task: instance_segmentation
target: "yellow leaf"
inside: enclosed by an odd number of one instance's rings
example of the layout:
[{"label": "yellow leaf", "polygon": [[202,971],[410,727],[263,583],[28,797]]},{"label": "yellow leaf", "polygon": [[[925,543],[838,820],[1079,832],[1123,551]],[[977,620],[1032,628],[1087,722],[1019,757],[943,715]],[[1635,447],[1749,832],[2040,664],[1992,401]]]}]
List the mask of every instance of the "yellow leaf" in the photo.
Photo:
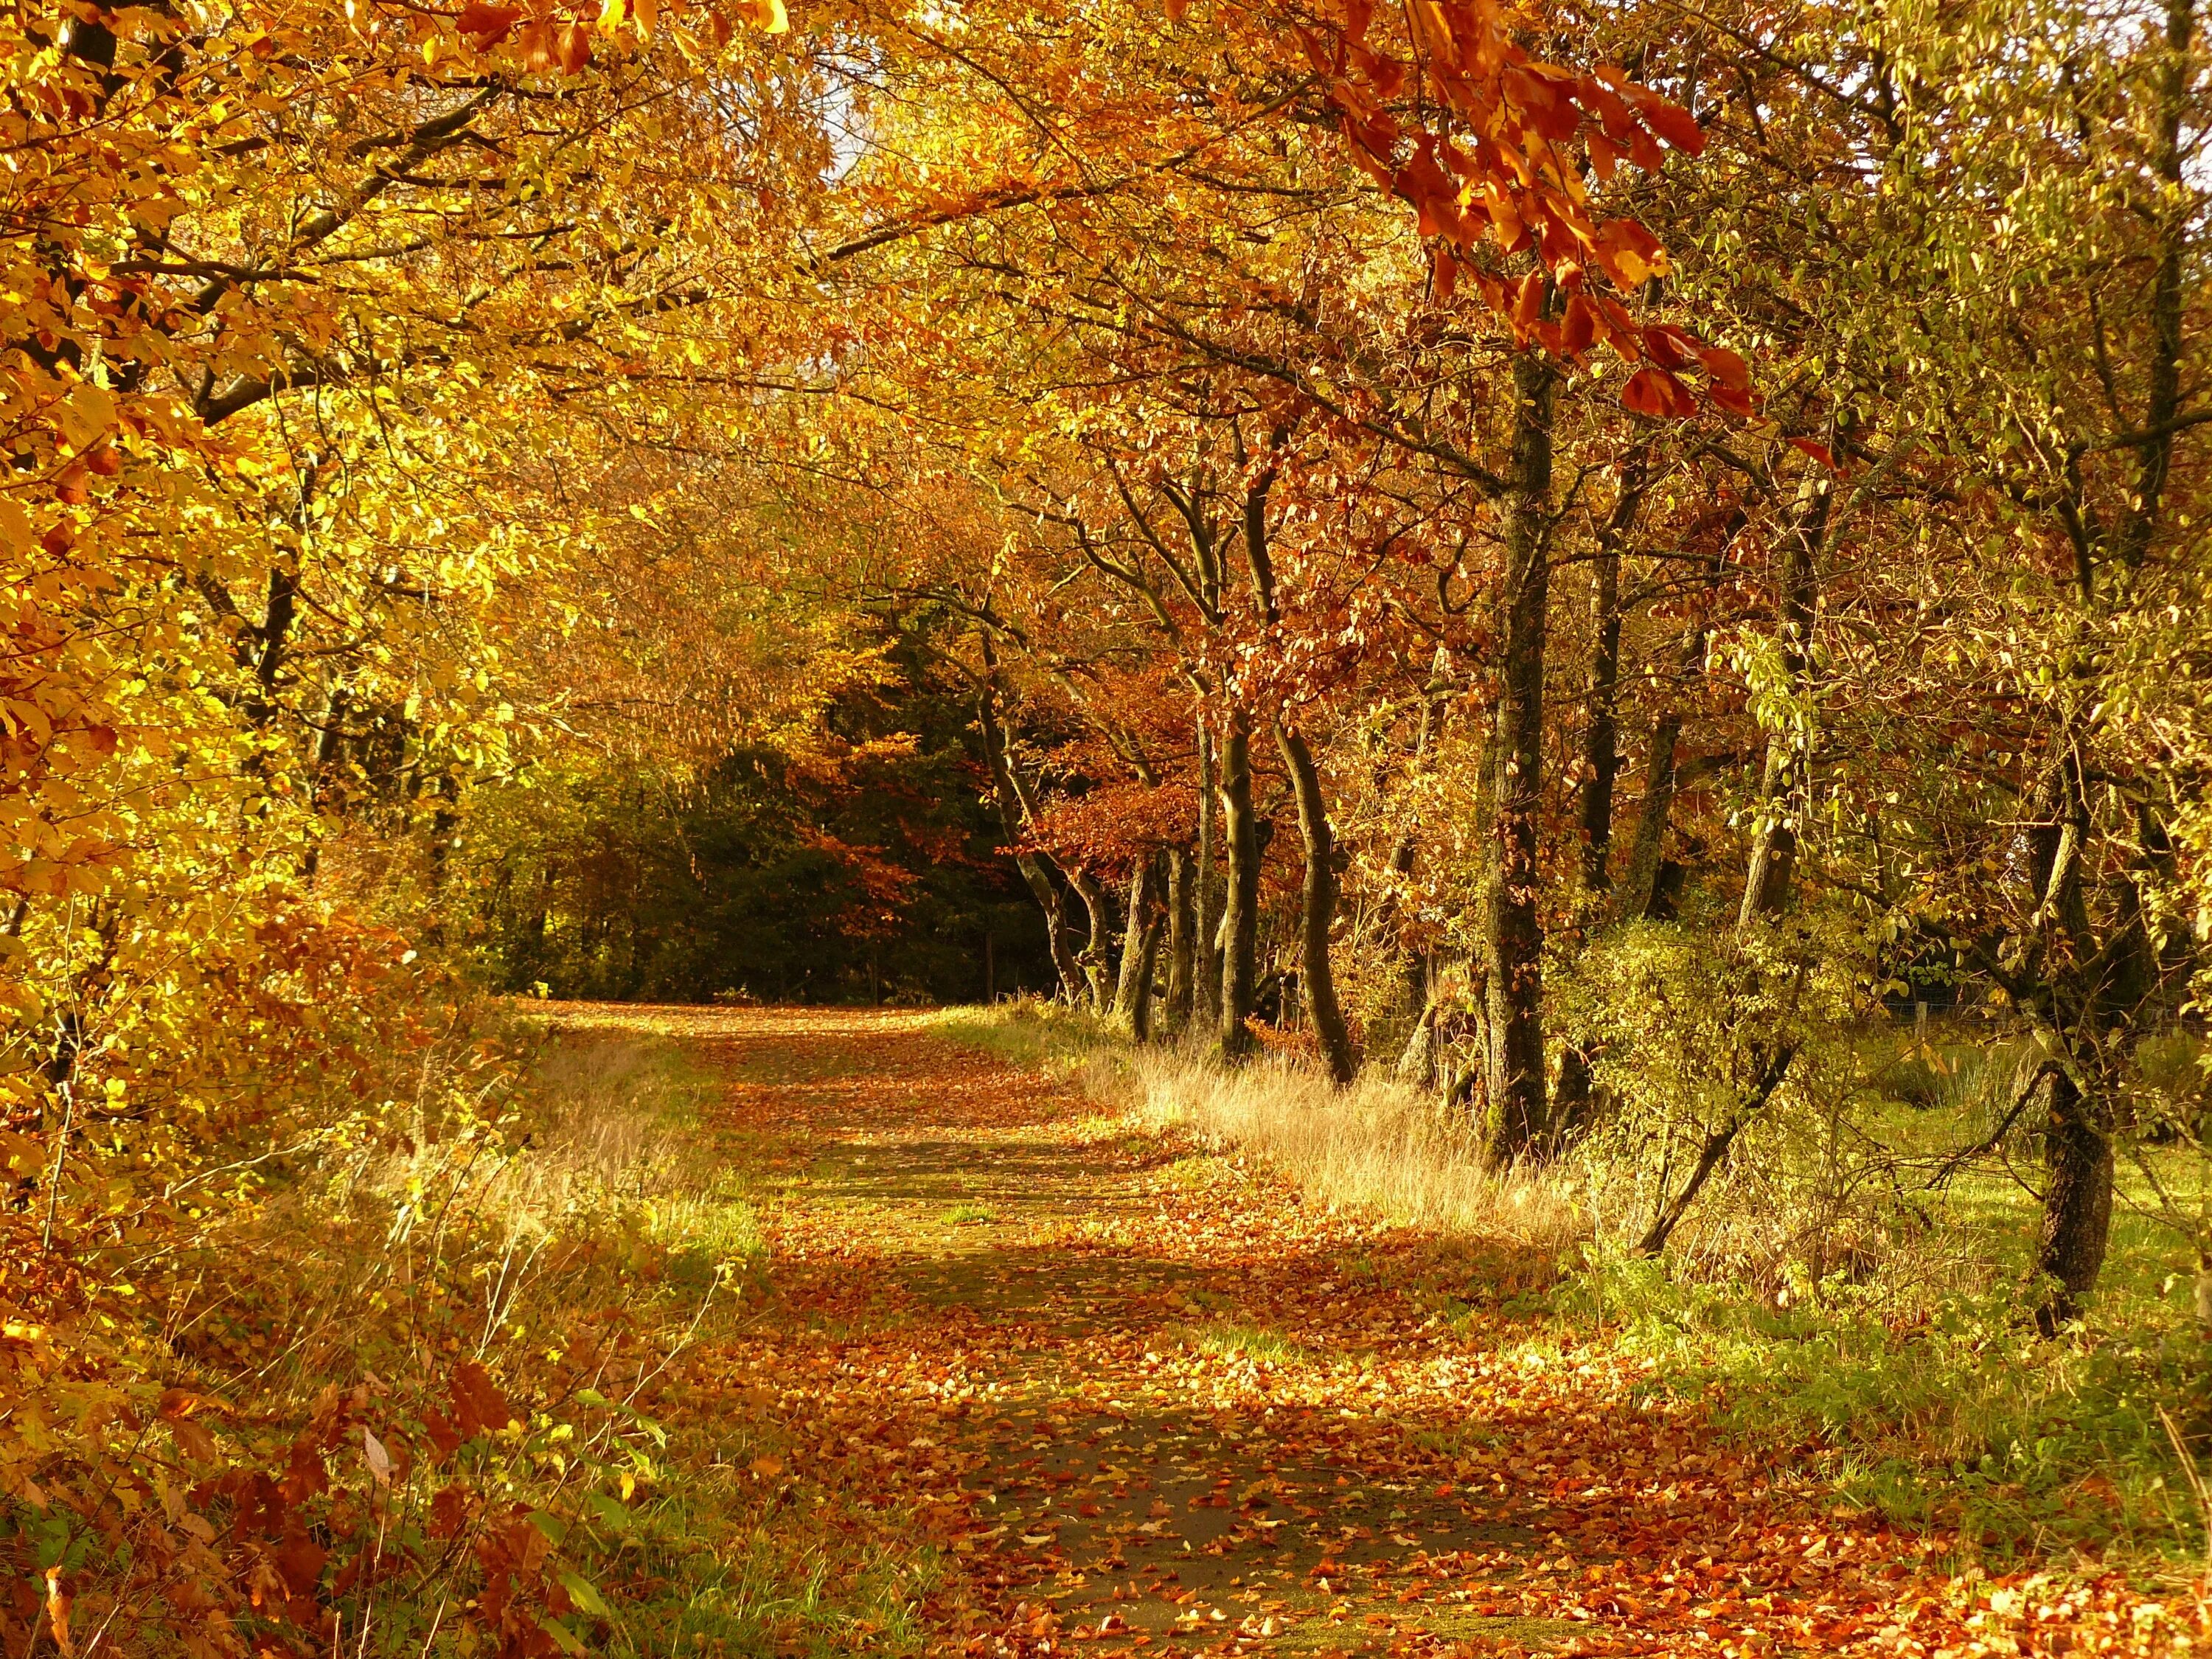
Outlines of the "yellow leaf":
[{"label": "yellow leaf", "polygon": [[34,546],[37,539],[27,514],[21,504],[12,498],[0,497],[0,545],[15,553],[26,553]]},{"label": "yellow leaf", "polygon": [[619,30],[626,15],[625,0],[604,0],[598,21],[598,27],[602,33],[611,36]]}]

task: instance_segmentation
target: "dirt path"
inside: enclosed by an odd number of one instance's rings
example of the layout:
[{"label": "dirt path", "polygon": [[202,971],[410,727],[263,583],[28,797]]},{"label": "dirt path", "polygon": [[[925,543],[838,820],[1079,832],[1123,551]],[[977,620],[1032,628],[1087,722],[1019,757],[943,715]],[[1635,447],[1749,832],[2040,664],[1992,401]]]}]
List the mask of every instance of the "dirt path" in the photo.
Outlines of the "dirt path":
[{"label": "dirt path", "polygon": [[931,1538],[945,1550],[944,1580],[919,1611],[927,1652],[1579,1653],[2008,1652],[2043,1649],[1966,1647],[1975,1606],[1928,1573],[1930,1546],[1869,1521],[1828,1514],[1677,1413],[1635,1404],[1633,1375],[1605,1353],[1564,1349],[1499,1307],[1500,1266],[1402,1231],[1311,1209],[1287,1188],[1224,1157],[1132,1129],[1026,1072],[945,1041],[923,1016],[848,1012],[654,1010],[591,1016],[678,1035],[728,1085],[715,1131],[767,1224],[772,1267],[744,1334],[688,1357],[702,1394],[740,1384],[787,1450],[751,1462],[800,1526],[831,1491],[895,1535]]}]

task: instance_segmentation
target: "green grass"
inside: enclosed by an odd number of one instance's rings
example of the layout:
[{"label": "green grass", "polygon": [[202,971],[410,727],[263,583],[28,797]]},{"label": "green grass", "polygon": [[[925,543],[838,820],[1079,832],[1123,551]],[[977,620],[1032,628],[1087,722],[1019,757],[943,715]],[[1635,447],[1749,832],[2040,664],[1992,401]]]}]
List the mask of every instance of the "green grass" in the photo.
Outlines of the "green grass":
[{"label": "green grass", "polygon": [[1219,1321],[1188,1331],[1186,1340],[1200,1352],[1276,1364],[1296,1364],[1308,1361],[1314,1356],[1303,1345],[1278,1331],[1236,1322]]},{"label": "green grass", "polygon": [[986,1206],[972,1203],[962,1203],[947,1210],[942,1218],[945,1223],[955,1225],[990,1224],[997,1220],[996,1212]]},{"label": "green grass", "polygon": [[1097,1017],[1056,1002],[1030,999],[982,1007],[952,1007],[934,1015],[932,1024],[951,1040],[988,1052],[1009,1061],[1057,1076],[1073,1068],[1092,1054],[1126,1045],[1127,1038]]},{"label": "green grass", "polygon": [[[1664,1265],[1601,1255],[1553,1294],[1553,1311],[1653,1362],[1655,1392],[1712,1403],[1724,1424],[1749,1439],[1812,1444],[1811,1471],[1844,1500],[1908,1523],[1957,1527],[1967,1541],[2005,1554],[2108,1547],[2202,1558],[2206,1529],[2160,1413],[2171,1414],[2202,1466],[2212,1451],[2212,1343],[2193,1316],[2194,1250],[2149,1213],[2150,1180],[2124,1165],[2106,1270],[2080,1330],[2045,1341],[2031,1322],[2037,1296],[2028,1274],[2039,1214],[2035,1198],[2003,1176],[1979,1175],[1925,1202],[1937,1226],[1923,1237],[1900,1238],[1869,1277],[1795,1283],[1795,1296],[1740,1282],[1696,1283],[1671,1275]],[[2152,1165],[2167,1192],[2194,1197],[2203,1179],[2196,1154],[2168,1149]],[[1971,1139],[1968,1103],[1911,1113],[1938,1145]]]}]

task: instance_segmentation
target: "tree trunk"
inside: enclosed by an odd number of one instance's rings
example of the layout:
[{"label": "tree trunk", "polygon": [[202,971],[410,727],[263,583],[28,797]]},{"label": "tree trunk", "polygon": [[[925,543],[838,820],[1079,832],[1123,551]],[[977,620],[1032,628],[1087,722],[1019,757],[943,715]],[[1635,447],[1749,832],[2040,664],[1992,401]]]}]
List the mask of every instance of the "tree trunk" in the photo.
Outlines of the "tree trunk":
[{"label": "tree trunk", "polygon": [[1644,790],[1629,865],[1617,897],[1617,914],[1626,919],[1651,918],[1658,893],[1660,871],[1676,781],[1676,755],[1682,723],[1680,713],[1670,708],[1656,720],[1650,738]]},{"label": "tree trunk", "polygon": [[1620,768],[1617,711],[1622,620],[1619,596],[1621,545],[1639,512],[1648,475],[1648,452],[1639,447],[1623,465],[1616,505],[1598,539],[1592,600],[1593,648],[1586,698],[1579,817],[1582,834],[1581,871],[1583,890],[1593,897],[1610,889],[1609,853],[1616,782]]},{"label": "tree trunk", "polygon": [[1110,899],[1097,878],[1086,870],[1078,869],[1069,872],[1070,883],[1085,906],[1089,935],[1077,958],[1081,966],[1090,1011],[1103,1017],[1111,1011],[1112,996],[1107,971],[1113,931]]},{"label": "tree trunk", "polygon": [[[1014,850],[1012,854],[1018,872],[1045,916],[1049,951],[1063,995],[1072,1007],[1081,1006],[1086,983],[1071,944],[1064,901],[1042,862],[1032,854]],[[993,781],[994,799],[1009,849],[1018,849],[1023,836],[1024,802],[1006,751],[994,698],[987,687],[980,702],[979,720],[988,766]]]},{"label": "tree trunk", "polygon": [[[1739,917],[1740,926],[1781,913],[1790,899],[1797,843],[1791,800],[1808,757],[1795,725],[1770,732],[1762,771],[1758,817],[1755,821]],[[1817,599],[1815,555],[1823,538],[1833,495],[1826,479],[1809,471],[1802,484],[1791,526],[1783,538],[1784,559],[1778,598],[1782,666],[1793,698],[1802,692]]]},{"label": "tree trunk", "polygon": [[2080,1313],[2082,1300],[2095,1286],[2107,1249],[2113,1203],[2114,1152],[2106,1116],[2064,1070],[2053,1066],[2047,1085],[2046,1162],[2049,1176],[2036,1255],[2036,1271],[2053,1284],[2037,1315],[2038,1328],[2048,1337]]},{"label": "tree trunk", "polygon": [[1276,742],[1291,778],[1302,835],[1304,865],[1301,939],[1301,974],[1310,1018],[1334,1080],[1340,1085],[1350,1084],[1357,1073],[1358,1060],[1336,994],[1330,952],[1330,939],[1338,900],[1335,844],[1316,764],[1302,734],[1278,721],[1274,729]]},{"label": "tree trunk", "polygon": [[[1437,1077],[1437,1023],[1439,1011],[1435,1001],[1425,993],[1421,1008],[1395,1066],[1395,1074],[1401,1081],[1416,1088],[1427,1089],[1435,1086]],[[1426,957],[1421,962],[1425,976],[1429,969]]]},{"label": "tree trunk", "polygon": [[1157,925],[1160,887],[1158,856],[1148,854],[1137,860],[1130,886],[1122,950],[1114,1001],[1114,1018],[1140,1039],[1143,1035],[1138,1013],[1140,995],[1148,1000],[1158,937]]},{"label": "tree trunk", "polygon": [[1179,848],[1167,851],[1167,925],[1169,955],[1166,996],[1168,1022],[1176,1030],[1188,1027],[1194,1012],[1199,954],[1194,860],[1190,850]]},{"label": "tree trunk", "polygon": [[1653,1257],[1662,1253],[1673,1233],[1715,1170],[1718,1167],[1742,1128],[1769,1103],[1795,1058],[1797,1048],[1793,1044],[1784,1047],[1763,1069],[1750,1097],[1706,1138],[1698,1162],[1681,1191],[1664,1206],[1635,1251],[1638,1256]]},{"label": "tree trunk", "polygon": [[[2181,410],[2188,270],[2197,254],[2195,209],[2186,185],[2186,131],[2194,85],[2196,0],[2166,0],[2164,52],[2142,124],[2152,136],[2151,168],[2162,188],[2152,198],[2156,237],[2143,375],[2145,398],[2133,443],[2136,478],[2115,525],[2101,534],[2075,501],[2066,526],[2076,549],[2078,595],[2084,611],[2099,616],[2096,553],[2102,550],[2127,571],[2140,569],[2160,537]],[[2071,965],[2058,971],[2074,981],[2066,995],[2049,986],[2054,1023],[2072,1025],[2076,1060],[2111,1052],[2142,1027],[2148,982],[2140,957],[2145,945],[2114,932],[2099,946],[2093,938],[2082,870],[2099,865],[2079,732],[2064,732],[2032,816],[2045,821],[2034,837],[2042,899],[2031,933],[2060,929],[2071,936]],[[2045,1152],[2049,1175],[2035,1265],[2054,1286],[2038,1316],[2039,1328],[2050,1335],[2075,1315],[2100,1275],[2109,1241],[2114,1173],[2110,1081],[2098,1066],[2086,1081],[2054,1073],[2049,1086]],[[2123,902],[2114,928],[2140,928],[2135,907]],[[2146,849],[2164,838],[2162,830],[2144,838]]]},{"label": "tree trunk", "polygon": [[1513,362],[1517,410],[1506,520],[1496,790],[1486,860],[1482,947],[1488,1004],[1485,1142],[1488,1158],[1496,1164],[1543,1152],[1549,1139],[1541,1003],[1542,923],[1539,908],[1538,818],[1541,807],[1544,660],[1549,587],[1548,539],[1553,470],[1553,420],[1559,381],[1552,365],[1535,351],[1523,351]]},{"label": "tree trunk", "polygon": [[1246,1023],[1252,1012],[1256,977],[1260,868],[1260,846],[1254,805],[1249,749],[1249,718],[1243,710],[1231,708],[1225,722],[1220,753],[1220,793],[1227,848],[1218,1047],[1222,1058],[1233,1062],[1245,1059],[1255,1044]]},{"label": "tree trunk", "polygon": [[1220,1025],[1223,955],[1220,946],[1221,909],[1216,860],[1218,804],[1214,743],[1201,702],[1195,721],[1199,770],[1197,841],[1194,862],[1196,981],[1193,1015],[1210,1030]]}]

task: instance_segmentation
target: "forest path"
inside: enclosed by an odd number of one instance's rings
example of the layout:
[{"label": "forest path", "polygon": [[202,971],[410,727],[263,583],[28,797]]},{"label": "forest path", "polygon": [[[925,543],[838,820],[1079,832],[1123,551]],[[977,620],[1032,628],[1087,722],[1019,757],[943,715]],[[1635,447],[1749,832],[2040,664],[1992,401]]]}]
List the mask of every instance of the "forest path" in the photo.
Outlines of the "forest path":
[{"label": "forest path", "polygon": [[1499,1261],[1376,1222],[1319,1212],[1285,1184],[1227,1156],[1112,1118],[1034,1073],[957,1044],[927,1015],[873,1011],[600,1008],[574,1023],[673,1036],[722,1085],[707,1132],[745,1183],[767,1232],[770,1266],[742,1333],[686,1357],[703,1387],[744,1388],[792,1450],[753,1464],[804,1521],[810,1492],[831,1490],[896,1532],[942,1545],[945,1582],[920,1608],[922,1651],[1353,1654],[1936,1652],[1962,1634],[1920,1546],[1871,1521],[1822,1515],[1675,1409],[1638,1405],[1632,1368],[1508,1314],[1498,1304]]}]

